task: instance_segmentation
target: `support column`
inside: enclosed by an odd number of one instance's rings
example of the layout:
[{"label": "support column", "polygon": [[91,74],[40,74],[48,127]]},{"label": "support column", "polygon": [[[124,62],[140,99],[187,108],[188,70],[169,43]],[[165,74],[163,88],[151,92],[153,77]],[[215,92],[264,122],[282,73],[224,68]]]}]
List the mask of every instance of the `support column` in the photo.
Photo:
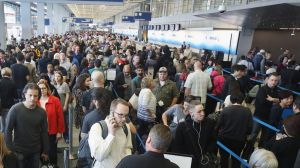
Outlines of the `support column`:
[{"label": "support column", "polygon": [[47,31],[45,32],[48,34],[53,34],[53,4],[49,3],[47,3],[47,18],[49,18],[49,24],[46,28]]},{"label": "support column", "polygon": [[22,2],[20,8],[21,19],[22,31],[22,38],[25,39],[29,39],[33,37],[32,23],[31,14],[30,2]]},{"label": "support column", "polygon": [[43,35],[45,32],[44,15],[44,3],[38,3],[37,6],[37,34],[39,35]]},{"label": "support column", "polygon": [[4,1],[0,2],[0,25],[4,25],[2,26],[0,26],[0,49],[3,49],[3,51],[6,47],[6,35],[7,37],[6,30],[5,18],[4,11],[4,2],[2,2]]}]

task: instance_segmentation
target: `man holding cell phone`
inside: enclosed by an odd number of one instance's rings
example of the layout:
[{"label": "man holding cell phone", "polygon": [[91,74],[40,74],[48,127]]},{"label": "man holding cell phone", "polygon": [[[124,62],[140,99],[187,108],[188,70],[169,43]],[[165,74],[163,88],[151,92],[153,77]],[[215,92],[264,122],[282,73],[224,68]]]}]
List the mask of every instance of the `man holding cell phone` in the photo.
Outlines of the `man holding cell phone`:
[{"label": "man holding cell phone", "polygon": [[[116,167],[120,160],[126,156],[131,154],[132,144],[130,129],[128,124],[125,123],[128,117],[129,109],[129,104],[124,100],[119,98],[112,101],[110,109],[110,114],[106,117],[105,122],[106,125],[102,124],[100,126],[99,122],[95,123],[91,128],[88,139],[89,145],[91,152],[91,156],[95,158],[95,162],[93,166],[95,168],[99,168]],[[103,133],[101,133],[105,131],[105,126],[107,126],[107,136],[103,138]]]}]

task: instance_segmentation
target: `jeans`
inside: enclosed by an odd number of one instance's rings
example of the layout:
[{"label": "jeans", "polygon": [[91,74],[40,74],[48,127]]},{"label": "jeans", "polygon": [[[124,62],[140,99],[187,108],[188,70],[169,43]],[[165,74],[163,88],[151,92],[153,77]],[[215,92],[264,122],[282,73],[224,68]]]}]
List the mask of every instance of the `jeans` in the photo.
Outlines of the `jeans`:
[{"label": "jeans", "polygon": [[49,135],[49,148],[50,146],[49,152],[49,156],[50,164],[57,165],[57,147],[56,134],[52,134],[54,135]]},{"label": "jeans", "polygon": [[268,130],[266,129],[269,129],[265,127],[256,122],[254,122],[253,125],[251,134],[249,138],[251,140],[254,142],[255,142],[258,135],[261,130],[261,132],[260,141],[259,139],[258,147],[264,147],[266,143],[268,140],[267,132]]},{"label": "jeans", "polygon": [[[239,141],[231,139],[225,138],[226,137],[221,137],[220,136],[219,141],[232,151],[239,156],[240,156],[241,153],[245,145],[245,141]],[[229,153],[228,153],[224,150],[221,148],[219,148],[220,153],[221,157],[221,168],[226,168],[230,167],[228,165]],[[231,157],[232,159],[232,168],[240,168],[240,162],[233,157]]]},{"label": "jeans", "polygon": [[67,112],[64,112],[64,116],[65,128],[65,132],[64,130],[63,136],[66,141],[69,140],[69,110],[68,108]]},{"label": "jeans", "polygon": [[4,133],[6,125],[6,117],[8,113],[9,109],[2,109],[1,124],[0,122],[1,126],[1,132],[3,132]]},{"label": "jeans", "polygon": [[40,153],[26,154],[17,152],[14,154],[16,154],[18,162],[18,168],[39,168],[40,166]]}]

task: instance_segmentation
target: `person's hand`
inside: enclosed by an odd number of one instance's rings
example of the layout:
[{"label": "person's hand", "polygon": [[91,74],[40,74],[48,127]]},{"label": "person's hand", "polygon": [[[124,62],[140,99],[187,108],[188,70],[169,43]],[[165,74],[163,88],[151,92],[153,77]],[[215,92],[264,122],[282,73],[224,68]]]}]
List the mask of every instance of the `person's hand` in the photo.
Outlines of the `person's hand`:
[{"label": "person's hand", "polygon": [[49,159],[48,155],[44,153],[43,154],[42,152],[41,157],[44,161],[48,161]]},{"label": "person's hand", "polygon": [[62,134],[61,133],[57,133],[56,136],[56,140],[57,142],[62,139]]},{"label": "person's hand", "polygon": [[65,105],[63,108],[63,112],[67,112],[67,107]]},{"label": "person's hand", "polygon": [[276,135],[276,140],[279,140],[287,137],[287,135],[285,134],[279,133],[277,134]]},{"label": "person's hand", "polygon": [[275,101],[273,100],[275,99],[270,96],[268,94],[266,99],[271,102]]},{"label": "person's hand", "polygon": [[128,84],[123,84],[122,86],[123,88],[127,88],[128,86]]},{"label": "person's hand", "polygon": [[117,124],[114,117],[110,117],[109,119],[108,117],[108,122],[107,127],[108,125],[108,131],[110,134],[115,135],[117,127]]}]

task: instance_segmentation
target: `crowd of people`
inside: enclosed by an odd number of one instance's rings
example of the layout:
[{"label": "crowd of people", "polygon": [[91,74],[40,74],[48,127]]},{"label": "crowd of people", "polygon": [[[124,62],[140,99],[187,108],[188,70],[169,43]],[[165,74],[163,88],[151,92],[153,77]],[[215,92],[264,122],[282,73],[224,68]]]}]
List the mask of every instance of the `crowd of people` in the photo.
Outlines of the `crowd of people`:
[{"label": "crowd of people", "polygon": [[[75,126],[81,131],[77,138],[80,143],[78,163],[78,168],[143,167],[174,168],[178,166],[163,157],[165,152],[184,154],[192,156],[192,168],[221,167],[239,168],[241,163],[235,158],[230,156],[224,149],[217,146],[217,140],[236,154],[249,161],[250,167],[271,168],[300,168],[300,98],[288,90],[279,90],[279,85],[298,92],[299,68],[289,50],[285,50],[276,63],[271,58],[271,52],[256,48],[240,58],[231,68],[231,74],[224,74],[222,57],[206,50],[203,55],[194,54],[189,44],[183,43],[180,48],[147,44],[139,44],[125,36],[110,33],[81,31],[83,32],[68,32],[63,35],[45,35],[19,41],[12,39],[6,50],[0,50],[1,79],[0,84],[1,109],[0,160],[0,167],[39,168],[41,160],[57,167],[57,142],[63,140],[69,144],[69,127]],[[253,120],[253,117],[275,128],[276,132]],[[74,123],[69,123],[70,111],[74,116]],[[218,104],[215,98],[225,100],[223,104]],[[251,78],[262,81],[258,84],[251,82]],[[255,150],[257,141],[259,149]],[[114,81],[110,76],[115,76]]]}]

